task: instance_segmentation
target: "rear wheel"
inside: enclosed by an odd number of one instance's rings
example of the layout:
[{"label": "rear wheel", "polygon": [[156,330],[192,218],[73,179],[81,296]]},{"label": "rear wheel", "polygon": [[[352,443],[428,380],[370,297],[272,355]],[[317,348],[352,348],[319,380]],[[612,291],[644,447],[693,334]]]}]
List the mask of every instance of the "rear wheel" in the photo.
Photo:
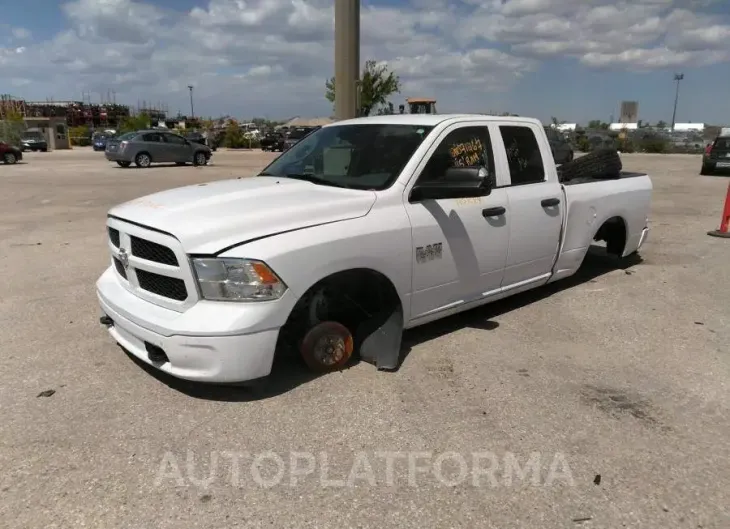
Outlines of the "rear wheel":
[{"label": "rear wheel", "polygon": [[139,153],[135,158],[135,162],[136,166],[141,168],[145,168],[149,167],[151,163],[151,159],[149,153]]},{"label": "rear wheel", "polygon": [[5,154],[3,159],[5,164],[16,164],[17,162],[17,158],[15,154],[11,152]]},{"label": "rear wheel", "polygon": [[701,166],[700,175],[710,175],[712,174],[712,170],[707,167],[708,166],[703,165]]}]

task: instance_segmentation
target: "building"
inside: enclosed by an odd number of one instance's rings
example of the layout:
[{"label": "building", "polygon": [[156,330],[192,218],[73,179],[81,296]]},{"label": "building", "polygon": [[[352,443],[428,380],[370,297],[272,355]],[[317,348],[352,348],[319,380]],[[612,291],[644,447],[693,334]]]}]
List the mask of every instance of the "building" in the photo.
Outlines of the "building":
[{"label": "building", "polygon": [[36,129],[39,133],[43,135],[48,145],[48,150],[62,150],[71,148],[68,132],[68,128],[65,117],[25,117],[24,122],[27,129]]},{"label": "building", "polygon": [[705,123],[675,123],[674,130],[675,132],[696,131],[704,131],[705,127]]},{"label": "building", "polygon": [[573,123],[560,123],[562,124],[554,125],[556,124],[551,124],[550,126],[560,132],[572,132],[576,130],[577,126],[577,124]]}]

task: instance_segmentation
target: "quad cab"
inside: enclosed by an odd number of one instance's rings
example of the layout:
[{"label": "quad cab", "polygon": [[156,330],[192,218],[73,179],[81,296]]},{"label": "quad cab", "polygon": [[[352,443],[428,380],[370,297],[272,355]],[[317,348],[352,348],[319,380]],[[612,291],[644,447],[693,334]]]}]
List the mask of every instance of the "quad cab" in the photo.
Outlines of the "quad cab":
[{"label": "quad cab", "polygon": [[275,355],[296,351],[313,370],[340,370],[355,354],[385,370],[399,367],[402,331],[576,274],[593,240],[606,240],[607,251],[622,259],[638,251],[646,241],[652,182],[646,174],[623,172],[616,151],[600,151],[556,167],[544,129],[537,119],[475,115],[404,114],[339,121],[307,135],[255,176],[169,190],[122,204],[109,211],[107,224],[110,265],[96,284],[104,324],[114,340],[136,357],[162,371],[184,379],[223,383],[249,381],[269,375]]}]

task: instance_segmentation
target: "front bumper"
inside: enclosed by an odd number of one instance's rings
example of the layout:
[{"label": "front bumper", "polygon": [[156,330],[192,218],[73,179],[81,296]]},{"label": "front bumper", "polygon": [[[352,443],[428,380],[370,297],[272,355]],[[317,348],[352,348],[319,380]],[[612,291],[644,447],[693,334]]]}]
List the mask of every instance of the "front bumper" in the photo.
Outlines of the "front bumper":
[{"label": "front bumper", "polygon": [[161,371],[182,379],[194,381],[217,383],[241,382],[261,378],[270,374],[280,328],[285,322],[290,309],[296,301],[290,292],[275,302],[246,303],[201,301],[183,313],[170,310],[146,301],[129,292],[120,283],[111,267],[97,280],[97,295],[102,311],[113,323],[106,327],[115,341],[135,357]]}]

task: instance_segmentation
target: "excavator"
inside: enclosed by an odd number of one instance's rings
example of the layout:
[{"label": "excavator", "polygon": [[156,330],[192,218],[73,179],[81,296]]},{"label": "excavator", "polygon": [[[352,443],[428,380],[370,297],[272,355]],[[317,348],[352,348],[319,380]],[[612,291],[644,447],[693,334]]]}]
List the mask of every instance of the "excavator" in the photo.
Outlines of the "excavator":
[{"label": "excavator", "polygon": [[[429,98],[408,98],[406,102],[410,114],[436,114],[436,100]],[[405,114],[405,105],[399,105],[399,110],[400,114]]]}]

